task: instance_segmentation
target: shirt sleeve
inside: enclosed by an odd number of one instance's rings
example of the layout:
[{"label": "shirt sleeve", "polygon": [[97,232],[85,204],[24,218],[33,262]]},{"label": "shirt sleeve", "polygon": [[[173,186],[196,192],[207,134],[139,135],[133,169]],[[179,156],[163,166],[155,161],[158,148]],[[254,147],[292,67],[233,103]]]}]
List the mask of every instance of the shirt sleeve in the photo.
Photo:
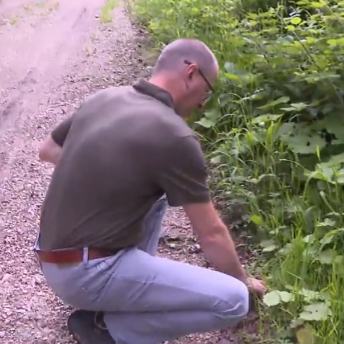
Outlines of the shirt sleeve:
[{"label": "shirt sleeve", "polygon": [[62,147],[66,139],[71,127],[75,115],[85,108],[85,105],[87,105],[91,99],[96,98],[98,94],[99,94],[105,90],[101,90],[97,92],[85,98],[85,99],[81,104],[77,110],[72,115],[68,117],[64,120],[52,131],[51,135],[56,144],[57,144],[61,147]]},{"label": "shirt sleeve", "polygon": [[56,144],[62,147],[64,143],[70,129],[72,122],[73,116],[70,116],[64,120],[52,131],[51,135]]},{"label": "shirt sleeve", "polygon": [[191,136],[180,138],[179,141],[169,147],[162,158],[162,167],[157,171],[158,175],[159,185],[165,192],[168,199],[169,205],[174,207],[192,203],[202,203],[210,201],[211,197],[209,189],[207,185],[207,169],[200,144],[196,137]]}]

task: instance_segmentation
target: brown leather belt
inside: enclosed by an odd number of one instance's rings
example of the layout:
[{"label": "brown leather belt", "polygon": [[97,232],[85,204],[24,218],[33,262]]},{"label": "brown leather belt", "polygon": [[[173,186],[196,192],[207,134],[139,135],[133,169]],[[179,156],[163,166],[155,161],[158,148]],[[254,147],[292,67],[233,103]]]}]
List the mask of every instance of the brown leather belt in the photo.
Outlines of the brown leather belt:
[{"label": "brown leather belt", "polygon": [[[41,262],[57,264],[64,264],[79,263],[83,261],[84,253],[83,249],[66,249],[62,250],[50,251],[38,250],[34,250]],[[111,251],[107,250],[103,250],[92,248],[88,248],[88,258],[89,260],[109,257],[114,255],[120,251],[121,249]]]}]

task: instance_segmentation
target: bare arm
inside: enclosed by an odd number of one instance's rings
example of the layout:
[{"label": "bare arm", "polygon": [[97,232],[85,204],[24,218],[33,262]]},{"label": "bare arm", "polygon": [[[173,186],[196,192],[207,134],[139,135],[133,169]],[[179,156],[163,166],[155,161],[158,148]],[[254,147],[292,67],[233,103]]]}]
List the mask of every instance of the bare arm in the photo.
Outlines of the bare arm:
[{"label": "bare arm", "polygon": [[73,117],[70,116],[59,124],[52,132],[43,142],[40,148],[39,153],[39,158],[43,161],[52,163],[56,165],[62,153],[62,148],[67,136],[71,126]]},{"label": "bare arm", "polygon": [[43,142],[40,148],[39,153],[39,159],[43,161],[52,163],[56,165],[61,155],[62,149],[63,148],[56,143],[51,135],[49,135]]},{"label": "bare arm", "polygon": [[231,237],[227,228],[220,218],[211,201],[206,203],[197,203],[184,205],[183,207],[191,222],[194,231],[199,241],[206,258],[215,268],[222,272],[232,276],[246,283],[247,283],[247,279],[246,274],[241,264],[235,248],[235,245]]},{"label": "bare arm", "polygon": [[199,143],[195,137],[189,136],[178,140],[169,146],[166,155],[168,159],[162,159],[162,167],[158,169],[160,184],[167,194],[168,199],[170,206],[182,206],[190,220],[194,231],[198,238],[205,255],[211,264],[219,270],[232,276],[244,282],[246,281],[246,274],[241,265],[232,239],[228,230],[221,220],[213,205],[207,183],[207,175],[206,166],[201,148]]}]

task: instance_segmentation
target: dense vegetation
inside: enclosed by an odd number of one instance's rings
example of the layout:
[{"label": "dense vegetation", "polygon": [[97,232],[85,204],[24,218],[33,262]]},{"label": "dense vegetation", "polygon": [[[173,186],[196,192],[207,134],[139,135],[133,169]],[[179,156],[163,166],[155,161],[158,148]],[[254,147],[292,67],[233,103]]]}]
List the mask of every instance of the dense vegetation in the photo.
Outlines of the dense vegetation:
[{"label": "dense vegetation", "polygon": [[271,290],[264,298],[266,319],[276,325],[279,335],[269,339],[265,336],[264,343],[289,343],[296,342],[306,344],[326,343],[333,344],[344,342],[344,327],[340,326],[344,315],[343,293],[344,289],[344,214],[343,210],[344,200],[343,186],[344,182],[344,63],[344,1],[209,0],[136,0],[132,10],[137,18],[147,26],[157,46],[179,37],[196,37],[207,43],[217,55],[221,66],[221,75],[218,82],[216,95],[207,105],[203,117],[193,121],[194,128],[200,133],[209,152],[209,161],[212,167],[212,187],[229,207],[238,198],[247,206],[248,216],[243,216],[241,225],[256,226],[251,236],[258,239],[264,260],[261,269]]}]

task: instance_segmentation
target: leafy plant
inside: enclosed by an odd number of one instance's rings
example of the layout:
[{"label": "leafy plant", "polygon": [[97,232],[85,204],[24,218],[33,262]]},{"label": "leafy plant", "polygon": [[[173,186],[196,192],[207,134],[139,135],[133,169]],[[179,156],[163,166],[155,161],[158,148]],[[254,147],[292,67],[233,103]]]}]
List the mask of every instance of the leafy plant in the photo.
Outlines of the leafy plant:
[{"label": "leafy plant", "polygon": [[272,291],[263,300],[281,333],[290,332],[289,340],[304,344],[331,344],[344,342],[344,330],[341,325],[344,312],[344,305],[341,294],[344,287],[343,249],[344,229],[344,188],[344,98],[343,83],[344,41],[342,32],[344,27],[344,1],[306,0],[293,1],[211,0],[136,0],[132,6],[134,17],[146,25],[157,45],[161,46],[178,37],[196,37],[202,40],[215,52],[221,67],[214,98],[206,104],[202,117],[192,118],[192,127],[199,132],[207,151],[213,191],[226,207],[232,207],[237,199],[244,204],[241,224],[253,224],[256,232],[252,233],[258,244],[257,248],[266,259],[262,271]]}]

